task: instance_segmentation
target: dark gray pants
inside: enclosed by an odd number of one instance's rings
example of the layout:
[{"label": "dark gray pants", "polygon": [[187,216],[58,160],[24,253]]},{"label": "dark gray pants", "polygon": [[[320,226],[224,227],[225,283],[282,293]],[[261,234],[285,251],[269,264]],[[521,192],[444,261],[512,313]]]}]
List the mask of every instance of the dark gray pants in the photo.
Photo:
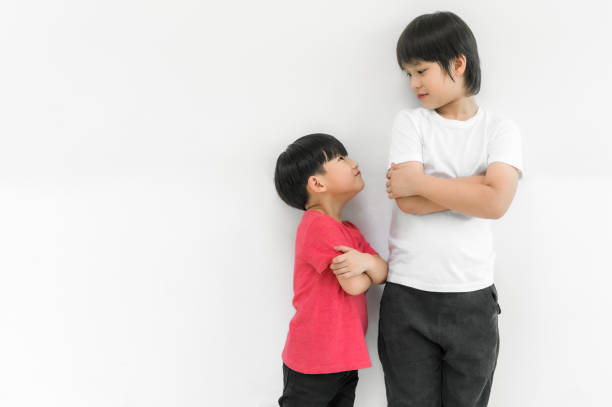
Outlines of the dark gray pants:
[{"label": "dark gray pants", "polygon": [[334,373],[320,374],[306,374],[295,371],[291,369],[283,363],[283,394],[278,400],[279,406],[286,407],[350,407],[354,406],[355,394],[356,387],[359,379],[357,370]]},{"label": "dark gray pants", "polygon": [[380,307],[378,350],[384,373],[388,407],[485,407],[488,402],[499,349],[498,315],[500,311],[495,284],[477,291],[444,293],[423,291],[414,288],[388,282],[383,291]]}]

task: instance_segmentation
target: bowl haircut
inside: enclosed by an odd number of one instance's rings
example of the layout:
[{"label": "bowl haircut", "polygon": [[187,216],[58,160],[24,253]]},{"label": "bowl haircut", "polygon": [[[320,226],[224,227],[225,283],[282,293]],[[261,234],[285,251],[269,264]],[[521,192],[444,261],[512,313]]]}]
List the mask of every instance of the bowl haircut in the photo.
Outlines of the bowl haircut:
[{"label": "bowl haircut", "polygon": [[412,20],[401,34],[397,43],[396,53],[399,66],[403,70],[403,64],[413,64],[421,61],[436,62],[446,71],[453,81],[455,80],[451,72],[453,60],[463,54],[466,58],[466,69],[464,75],[466,92],[474,96],[480,91],[481,77],[481,72],[476,40],[472,32],[466,23],[454,13],[438,11],[434,13],[421,15]]},{"label": "bowl haircut", "polygon": [[331,135],[320,133],[306,135],[299,138],[287,147],[279,156],[276,163],[274,181],[277,192],[281,199],[290,206],[299,209],[304,210],[309,197],[307,189],[307,183],[310,176],[318,174],[325,174],[324,164],[329,161],[339,156],[348,156],[347,151],[341,142]]}]

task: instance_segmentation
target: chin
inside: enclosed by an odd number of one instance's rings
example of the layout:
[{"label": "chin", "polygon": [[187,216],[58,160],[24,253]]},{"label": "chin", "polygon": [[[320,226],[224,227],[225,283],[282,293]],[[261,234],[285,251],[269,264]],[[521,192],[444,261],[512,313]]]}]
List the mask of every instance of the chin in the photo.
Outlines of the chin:
[{"label": "chin", "polygon": [[437,109],[442,105],[429,102],[431,103],[424,102],[423,105],[424,107],[430,110],[433,110]]},{"label": "chin", "polygon": [[363,190],[365,186],[365,184],[363,180],[362,179],[358,187],[357,192],[359,192]]}]

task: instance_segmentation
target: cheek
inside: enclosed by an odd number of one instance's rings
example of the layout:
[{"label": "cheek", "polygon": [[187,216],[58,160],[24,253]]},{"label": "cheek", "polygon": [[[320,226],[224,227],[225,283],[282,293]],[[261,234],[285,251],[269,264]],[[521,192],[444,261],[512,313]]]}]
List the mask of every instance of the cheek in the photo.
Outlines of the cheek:
[{"label": "cheek", "polygon": [[342,184],[346,186],[347,187],[352,187],[357,183],[358,183],[359,178],[354,175],[352,171],[347,171],[342,178]]},{"label": "cheek", "polygon": [[442,82],[442,78],[438,78],[431,75],[425,80],[426,88],[427,86],[428,91],[435,92],[439,92]]}]

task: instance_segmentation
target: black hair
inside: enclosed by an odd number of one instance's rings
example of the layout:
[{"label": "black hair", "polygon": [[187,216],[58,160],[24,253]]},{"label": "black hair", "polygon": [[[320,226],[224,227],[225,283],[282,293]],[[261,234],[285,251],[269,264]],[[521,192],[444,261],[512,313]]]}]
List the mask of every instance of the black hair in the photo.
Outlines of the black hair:
[{"label": "black hair", "polygon": [[466,58],[466,69],[464,74],[466,90],[472,95],[476,95],[480,91],[481,77],[480,64],[475,37],[466,23],[454,13],[438,11],[434,13],[421,15],[410,22],[399,37],[396,50],[398,63],[401,69],[405,69],[402,64],[421,61],[437,62],[446,71],[454,82],[453,76],[450,71],[453,60],[463,54]]},{"label": "black hair", "polygon": [[309,197],[307,189],[308,178],[312,175],[325,173],[324,164],[329,161],[339,156],[348,156],[347,151],[341,142],[331,135],[320,133],[300,137],[286,148],[278,157],[276,164],[274,180],[277,192],[282,200],[290,206],[299,209],[304,210]]}]

